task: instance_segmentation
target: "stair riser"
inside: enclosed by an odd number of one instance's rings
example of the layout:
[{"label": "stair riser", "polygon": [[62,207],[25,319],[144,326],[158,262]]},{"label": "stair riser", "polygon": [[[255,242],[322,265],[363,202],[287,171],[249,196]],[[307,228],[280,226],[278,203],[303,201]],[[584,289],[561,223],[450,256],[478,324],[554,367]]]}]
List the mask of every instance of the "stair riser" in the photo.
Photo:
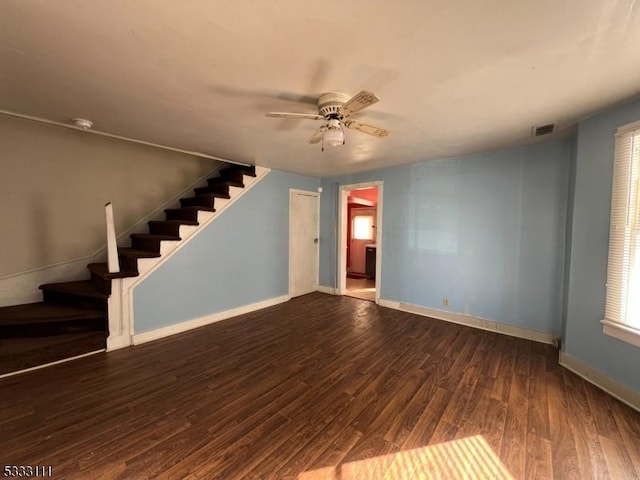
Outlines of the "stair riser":
[{"label": "stair riser", "polygon": [[200,224],[204,224],[210,221],[216,214],[213,212],[203,211],[199,211],[198,214],[198,220]]},{"label": "stair riser", "polygon": [[161,257],[155,258],[140,258],[137,263],[138,263],[138,270],[141,276],[143,276],[153,268],[161,261]]},{"label": "stair riser", "polygon": [[91,276],[91,280],[94,284],[98,288],[100,292],[110,295],[111,293],[111,279],[106,279],[100,276],[95,274],[92,271]]},{"label": "stair riser", "polygon": [[[166,240],[161,242],[160,248],[159,252],[161,257],[167,255],[173,251],[180,243],[180,241],[168,241]],[[138,265],[140,265],[140,261],[138,261]]]},{"label": "stair riser", "polygon": [[87,308],[107,311],[107,299],[94,298],[68,293],[49,291],[43,290],[43,297],[44,301],[81,308]]},{"label": "stair riser", "polygon": [[247,166],[235,165],[233,166],[224,168],[219,172],[221,176],[226,175],[228,171],[238,171],[245,175],[256,177],[255,166]]},{"label": "stair riser", "polygon": [[231,186],[229,190],[230,190],[230,196],[233,197],[237,196],[244,188],[245,187],[239,187]]},{"label": "stair riser", "polygon": [[179,235],[180,237],[183,241],[190,237],[190,236],[198,230],[198,226],[186,225],[182,225],[179,230]]},{"label": "stair riser", "polygon": [[0,327],[0,338],[4,339],[17,338],[32,338],[68,334],[96,331],[105,331],[107,327],[107,323],[106,318],[98,319],[92,319],[72,320],[53,323],[31,323],[27,325],[13,325]]}]

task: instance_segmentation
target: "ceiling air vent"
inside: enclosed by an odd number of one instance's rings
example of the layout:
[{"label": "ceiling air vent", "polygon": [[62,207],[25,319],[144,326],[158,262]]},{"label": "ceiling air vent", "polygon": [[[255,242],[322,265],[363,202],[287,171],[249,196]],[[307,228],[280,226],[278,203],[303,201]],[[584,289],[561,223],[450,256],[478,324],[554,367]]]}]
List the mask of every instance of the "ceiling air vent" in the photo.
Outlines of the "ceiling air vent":
[{"label": "ceiling air vent", "polygon": [[534,137],[538,137],[542,136],[549,135],[555,132],[557,128],[557,124],[552,123],[548,124],[536,126],[533,126],[532,133]]}]

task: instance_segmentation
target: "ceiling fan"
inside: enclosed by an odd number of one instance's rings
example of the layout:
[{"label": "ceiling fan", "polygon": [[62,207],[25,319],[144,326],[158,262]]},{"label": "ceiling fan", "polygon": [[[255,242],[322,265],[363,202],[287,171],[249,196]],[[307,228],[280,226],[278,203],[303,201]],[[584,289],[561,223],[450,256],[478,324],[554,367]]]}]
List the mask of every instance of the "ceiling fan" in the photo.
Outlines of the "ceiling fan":
[{"label": "ceiling fan", "polygon": [[343,127],[360,131],[367,134],[378,137],[387,137],[391,132],[383,128],[361,123],[348,119],[347,117],[376,103],[380,100],[374,93],[363,90],[352,97],[342,93],[324,93],[317,98],[318,114],[289,113],[285,112],[268,112],[266,117],[323,120],[327,122],[317,129],[309,139],[309,144],[315,144],[321,141],[332,146],[337,146],[345,143]]}]

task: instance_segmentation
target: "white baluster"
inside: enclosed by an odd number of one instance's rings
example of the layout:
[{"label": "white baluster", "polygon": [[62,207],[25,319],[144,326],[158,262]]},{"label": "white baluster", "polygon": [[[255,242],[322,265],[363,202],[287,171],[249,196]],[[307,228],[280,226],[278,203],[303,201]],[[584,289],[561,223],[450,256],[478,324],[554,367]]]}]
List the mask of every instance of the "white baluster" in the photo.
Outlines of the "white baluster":
[{"label": "white baluster", "polygon": [[107,240],[108,266],[108,271],[111,273],[116,273],[120,272],[120,268],[117,248],[113,210],[111,202],[110,202],[105,205]]}]

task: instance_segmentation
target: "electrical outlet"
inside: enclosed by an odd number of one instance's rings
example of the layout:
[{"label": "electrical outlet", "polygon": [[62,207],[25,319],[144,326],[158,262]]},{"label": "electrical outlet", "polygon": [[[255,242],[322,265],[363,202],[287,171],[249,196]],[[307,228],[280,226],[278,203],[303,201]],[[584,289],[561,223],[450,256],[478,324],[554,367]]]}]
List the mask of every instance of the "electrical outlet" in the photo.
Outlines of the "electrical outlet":
[{"label": "electrical outlet", "polygon": [[448,298],[444,298],[443,297],[442,304],[444,307],[448,307],[449,306],[449,302]]}]

